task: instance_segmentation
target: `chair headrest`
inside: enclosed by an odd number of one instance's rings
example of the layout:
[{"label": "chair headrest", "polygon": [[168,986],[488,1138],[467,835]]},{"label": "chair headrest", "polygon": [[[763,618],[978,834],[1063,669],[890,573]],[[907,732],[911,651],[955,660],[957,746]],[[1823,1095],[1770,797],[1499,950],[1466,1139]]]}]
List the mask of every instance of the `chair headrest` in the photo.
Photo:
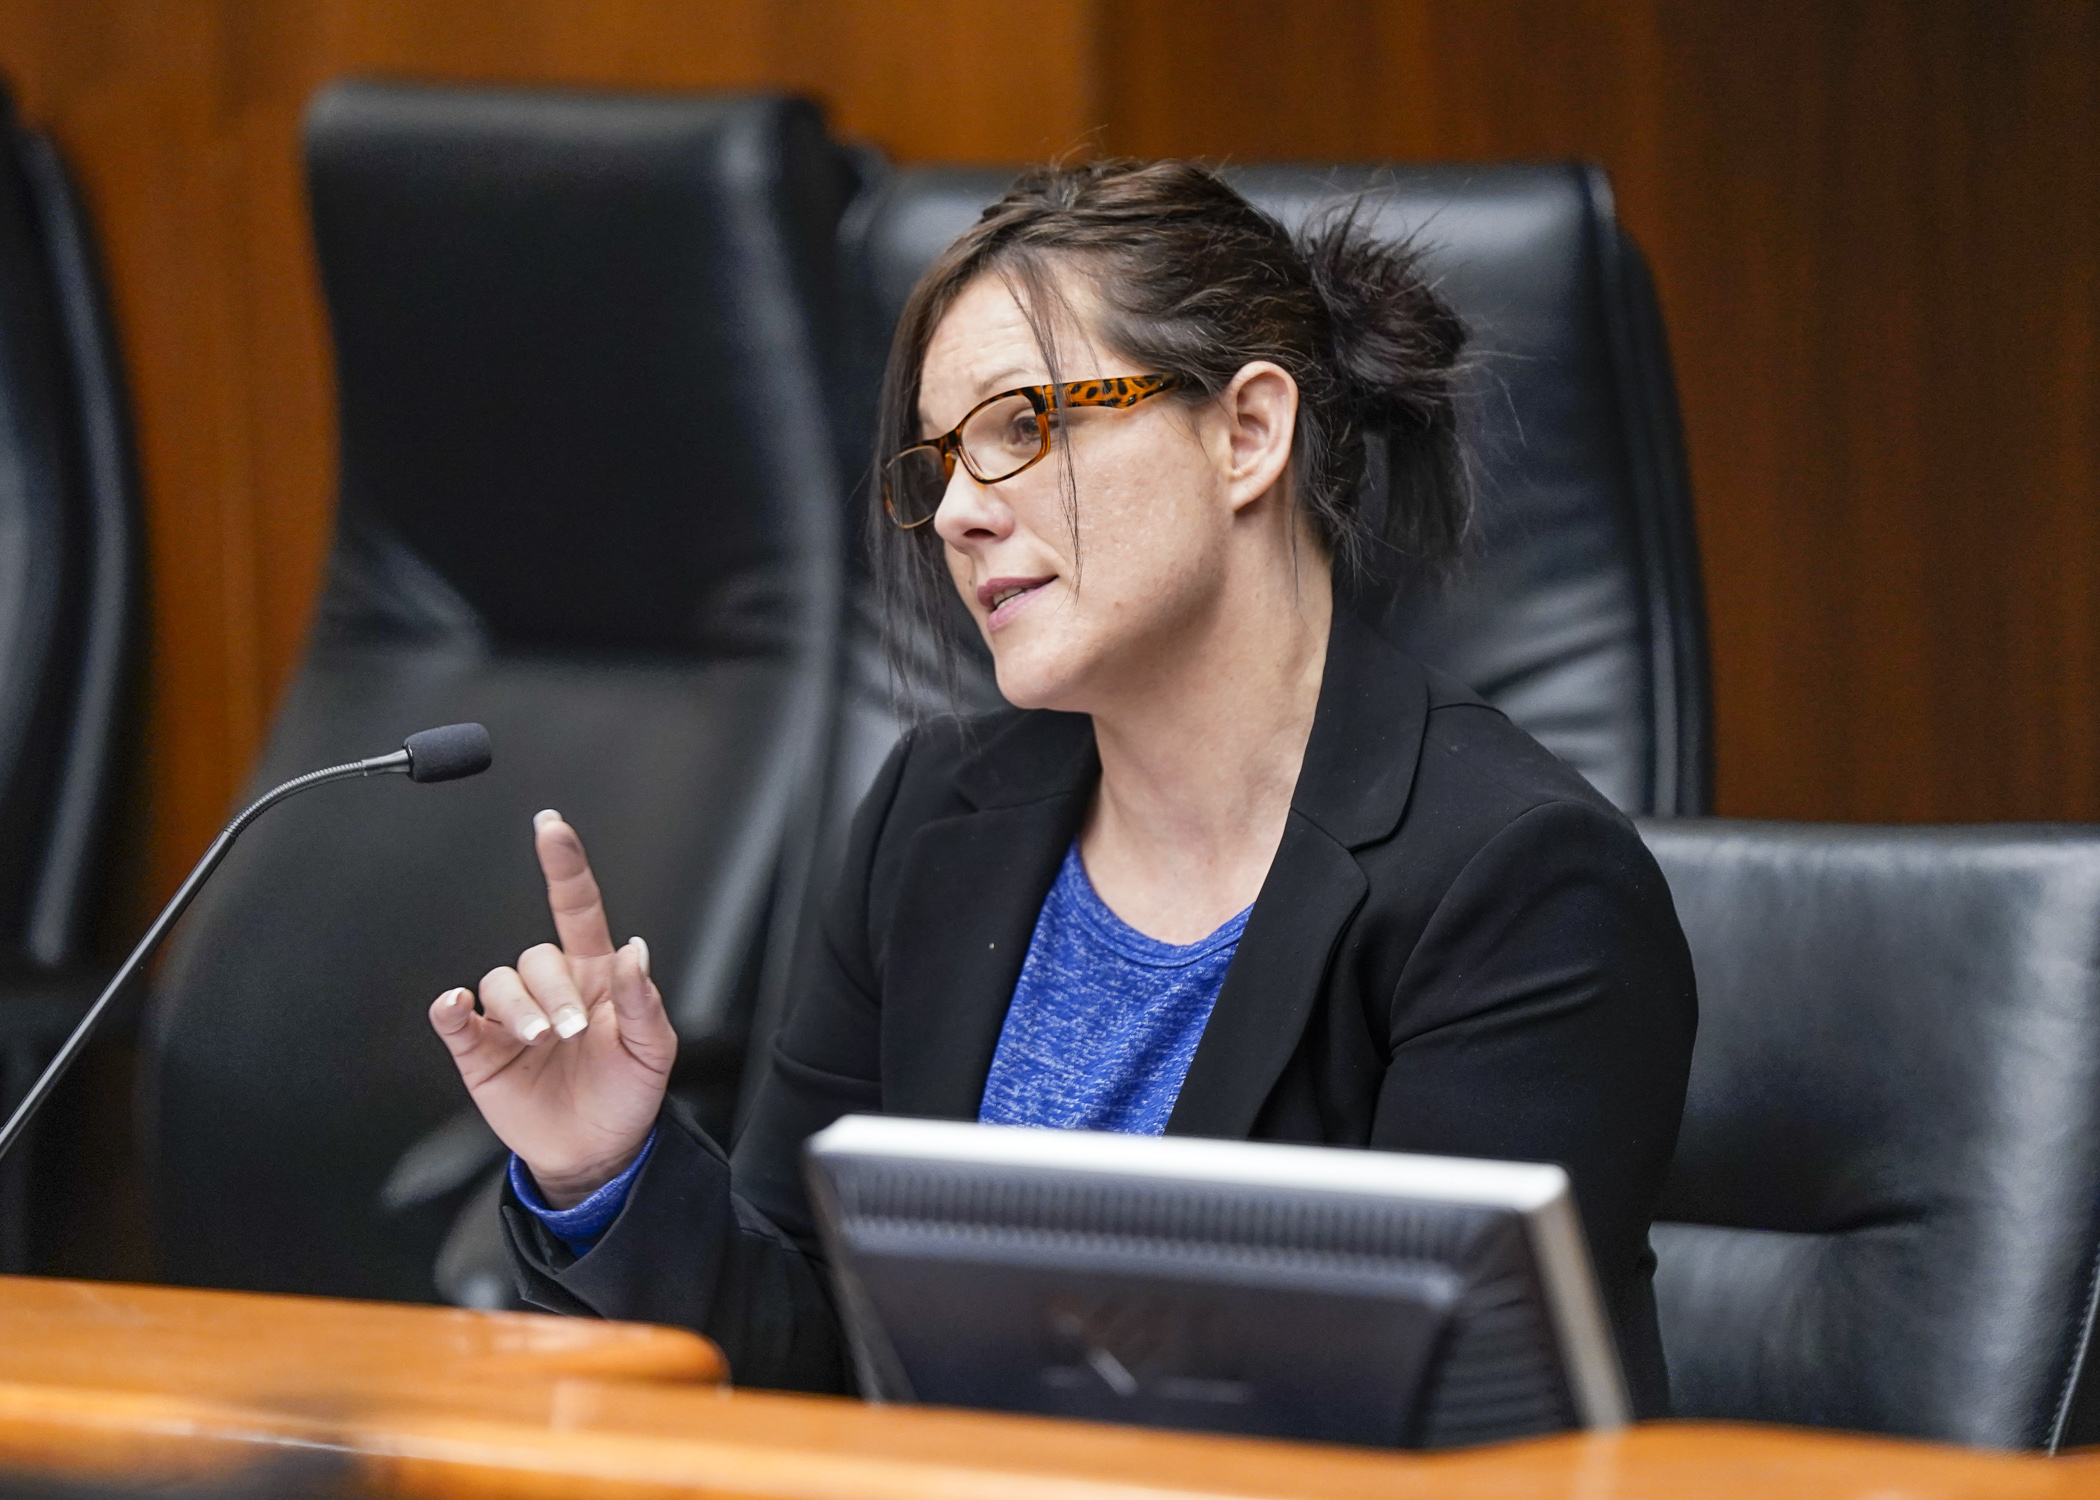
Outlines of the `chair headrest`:
[{"label": "chair headrest", "polygon": [[763,614],[791,596],[812,556],[836,557],[838,477],[828,436],[825,345],[833,302],[830,249],[853,174],[813,105],[788,98],[597,95],[352,83],[324,91],[308,116],[307,147],[317,242],[335,335],[341,414],[341,488],[346,524],[388,531],[449,585],[498,640],[677,651],[693,648],[719,615]]}]

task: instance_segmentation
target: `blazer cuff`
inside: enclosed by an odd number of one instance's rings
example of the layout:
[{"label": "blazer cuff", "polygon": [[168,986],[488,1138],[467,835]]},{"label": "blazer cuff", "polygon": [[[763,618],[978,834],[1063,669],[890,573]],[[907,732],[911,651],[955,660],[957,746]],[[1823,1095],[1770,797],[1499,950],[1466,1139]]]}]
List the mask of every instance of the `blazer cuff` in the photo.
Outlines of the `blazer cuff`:
[{"label": "blazer cuff", "polygon": [[631,1188],[654,1148],[657,1132],[654,1127],[633,1161],[620,1173],[574,1206],[559,1211],[546,1205],[522,1159],[512,1153],[507,1170],[507,1178],[512,1196],[579,1257],[586,1255],[621,1212]]},{"label": "blazer cuff", "polygon": [[585,1255],[580,1256],[518,1196],[514,1184],[506,1182],[501,1213],[521,1296],[529,1304],[556,1312],[699,1327],[706,1323],[720,1271],[720,1245],[736,1230],[727,1158],[683,1106],[667,1097],[649,1149],[615,1219]]}]

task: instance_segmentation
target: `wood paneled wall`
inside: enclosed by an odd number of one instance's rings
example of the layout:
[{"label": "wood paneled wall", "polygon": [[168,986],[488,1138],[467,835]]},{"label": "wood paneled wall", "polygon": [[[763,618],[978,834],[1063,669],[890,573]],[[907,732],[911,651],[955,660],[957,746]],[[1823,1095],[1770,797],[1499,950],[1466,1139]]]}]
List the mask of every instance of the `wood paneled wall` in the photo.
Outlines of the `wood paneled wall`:
[{"label": "wood paneled wall", "polygon": [[1845,819],[2100,818],[2100,373],[2095,353],[2100,222],[2100,20],[2079,0],[1565,5],[1544,0],[1042,0],[1021,9],[932,0],[9,0],[0,7],[0,59],[27,117],[59,137],[100,228],[137,415],[152,572],[150,706],[135,840],[144,853],[137,900],[166,891],[210,835],[239,784],[299,653],[330,526],[334,432],[328,356],[300,187],[299,112],[315,87],[343,73],[665,88],[787,87],[823,96],[837,125],[909,160],[1009,161],[1077,148],[1254,159],[1591,157],[1611,169],[1625,217],[1654,260],[1677,356],[1706,560],[1718,687],[1720,804],[1730,814]]}]

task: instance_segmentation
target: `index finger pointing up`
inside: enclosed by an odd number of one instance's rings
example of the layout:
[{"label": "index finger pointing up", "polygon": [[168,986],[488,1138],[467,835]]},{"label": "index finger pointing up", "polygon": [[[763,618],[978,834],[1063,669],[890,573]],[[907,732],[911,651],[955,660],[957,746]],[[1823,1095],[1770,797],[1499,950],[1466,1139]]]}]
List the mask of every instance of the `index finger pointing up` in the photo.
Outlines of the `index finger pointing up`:
[{"label": "index finger pointing up", "polygon": [[600,892],[579,837],[558,812],[548,810],[535,815],[535,848],[546,882],[550,908],[561,947],[572,958],[606,957],[615,952]]}]

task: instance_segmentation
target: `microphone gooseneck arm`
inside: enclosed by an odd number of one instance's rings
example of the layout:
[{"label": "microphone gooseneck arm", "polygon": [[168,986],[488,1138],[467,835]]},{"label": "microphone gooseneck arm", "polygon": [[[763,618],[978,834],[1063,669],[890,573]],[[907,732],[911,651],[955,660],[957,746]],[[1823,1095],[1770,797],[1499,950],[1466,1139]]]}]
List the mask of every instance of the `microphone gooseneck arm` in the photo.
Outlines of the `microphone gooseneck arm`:
[{"label": "microphone gooseneck arm", "polygon": [[[452,779],[477,773],[489,764],[486,732],[477,725],[458,725],[414,735],[401,750],[310,772],[273,788],[247,807],[226,826],[151,925],[0,1130],[0,1159],[13,1147],[83,1047],[107,1008],[153,953],[240,836],[265,810],[300,792],[329,782],[386,774],[406,774],[419,781]],[[432,747],[418,776],[419,741]]]}]

